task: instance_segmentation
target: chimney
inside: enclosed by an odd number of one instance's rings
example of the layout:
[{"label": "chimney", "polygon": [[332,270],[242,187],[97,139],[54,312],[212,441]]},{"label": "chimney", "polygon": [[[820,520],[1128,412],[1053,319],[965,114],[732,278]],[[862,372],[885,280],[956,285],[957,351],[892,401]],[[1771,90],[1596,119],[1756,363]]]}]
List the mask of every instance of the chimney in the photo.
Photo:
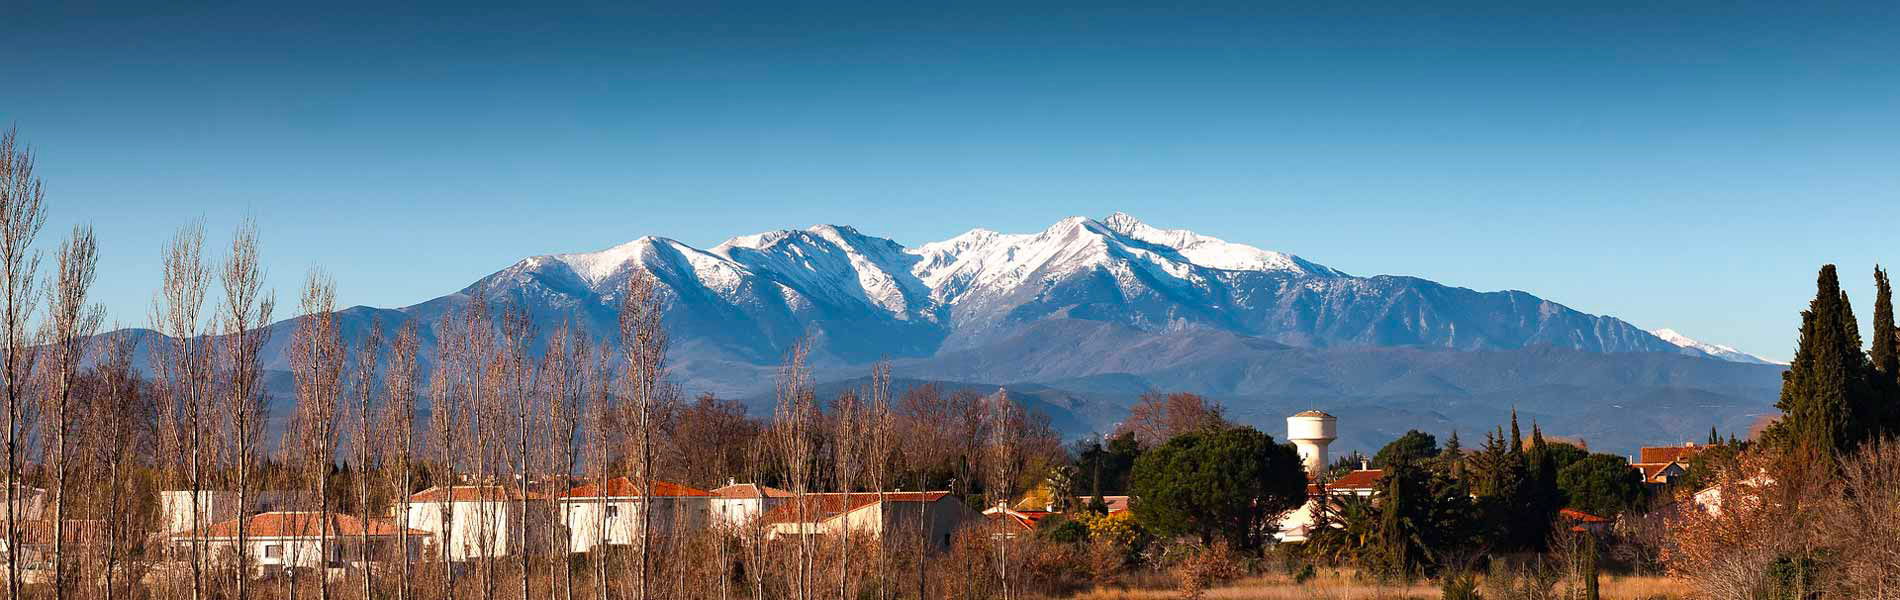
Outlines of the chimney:
[{"label": "chimney", "polygon": [[1366,459],[1362,458],[1361,461],[1360,470],[1369,470],[1369,464]]}]

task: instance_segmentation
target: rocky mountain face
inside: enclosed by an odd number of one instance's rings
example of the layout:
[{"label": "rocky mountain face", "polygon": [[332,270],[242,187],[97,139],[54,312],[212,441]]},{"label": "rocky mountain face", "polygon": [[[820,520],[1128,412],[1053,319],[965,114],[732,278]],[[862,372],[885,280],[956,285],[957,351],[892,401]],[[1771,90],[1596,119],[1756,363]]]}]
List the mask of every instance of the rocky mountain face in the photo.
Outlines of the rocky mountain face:
[{"label": "rocky mountain face", "polygon": [[[1416,415],[1420,429],[1487,428],[1503,405],[1549,406],[1547,430],[1562,434],[1599,425],[1561,422],[1610,405],[1643,411],[1680,389],[1715,394],[1701,418],[1687,413],[1653,436],[1658,443],[1705,432],[1712,425],[1734,428],[1772,404],[1778,368],[1735,363],[1727,348],[1678,344],[1613,317],[1586,314],[1521,291],[1479,292],[1406,276],[1354,276],[1293,256],[1178,230],[1158,229],[1119,212],[1104,219],[1068,218],[1036,233],[1008,234],[980,229],[914,248],[834,224],[737,237],[704,251],[667,238],[645,237],[600,252],[532,256],[446,296],[398,309],[352,308],[340,315],[347,334],[416,319],[424,329],[424,361],[433,357],[431,325],[478,297],[525,308],[546,334],[566,320],[611,338],[620,293],[633,273],[650,273],[665,290],[673,373],[688,389],[749,398],[769,389],[772,370],[798,339],[811,341],[814,371],[822,382],[860,377],[873,360],[892,357],[899,377],[984,387],[1010,386],[1051,412],[1070,435],[1110,428],[1141,392],[1183,390],[1213,395],[1270,432],[1280,432],[1280,413],[1302,408],[1359,406],[1385,414]],[[281,369],[295,319],[276,324],[267,366]]]}]

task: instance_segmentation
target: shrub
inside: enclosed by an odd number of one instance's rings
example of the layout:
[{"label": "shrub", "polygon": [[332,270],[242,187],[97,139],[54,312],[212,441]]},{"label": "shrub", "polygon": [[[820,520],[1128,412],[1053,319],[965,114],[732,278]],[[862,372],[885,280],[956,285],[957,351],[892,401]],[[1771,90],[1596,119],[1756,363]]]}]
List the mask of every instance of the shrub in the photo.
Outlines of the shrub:
[{"label": "shrub", "polygon": [[1483,596],[1479,594],[1477,584],[1474,577],[1468,573],[1458,573],[1460,574],[1446,576],[1443,580],[1441,586],[1441,600],[1482,600]]}]

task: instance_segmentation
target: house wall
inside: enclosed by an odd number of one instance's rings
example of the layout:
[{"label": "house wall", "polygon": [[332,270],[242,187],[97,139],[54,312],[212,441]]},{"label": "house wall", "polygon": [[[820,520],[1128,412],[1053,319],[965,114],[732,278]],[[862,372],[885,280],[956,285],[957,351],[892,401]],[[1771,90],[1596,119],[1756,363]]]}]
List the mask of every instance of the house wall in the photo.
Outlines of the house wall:
[{"label": "house wall", "polygon": [[[503,557],[524,550],[518,536],[518,520],[524,518],[518,502],[483,502],[459,501],[450,503],[434,502],[419,502],[410,504],[409,527],[429,532],[429,547],[423,554],[424,558],[439,559],[441,550],[436,543],[447,543],[450,560],[459,562],[484,557]],[[544,501],[528,501],[527,528],[534,530],[554,522]],[[543,536],[534,535],[525,547],[529,553],[536,553],[545,550]]]},{"label": "house wall", "polygon": [[[566,501],[560,515],[571,532],[569,552],[581,553],[591,551],[599,541],[604,527],[605,541],[608,545],[631,545],[638,539],[642,511],[649,505],[640,498],[611,498],[607,500],[580,498]],[[713,522],[712,497],[654,497],[651,503],[652,509],[651,524],[654,535],[670,535],[703,529]]]}]

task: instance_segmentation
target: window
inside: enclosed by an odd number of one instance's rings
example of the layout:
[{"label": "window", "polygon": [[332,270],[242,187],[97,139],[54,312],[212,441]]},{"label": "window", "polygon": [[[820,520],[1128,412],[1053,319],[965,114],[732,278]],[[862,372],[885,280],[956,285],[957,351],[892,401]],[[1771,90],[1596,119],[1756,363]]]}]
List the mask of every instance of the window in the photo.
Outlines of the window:
[{"label": "window", "polygon": [[619,506],[609,506],[605,507],[605,516],[608,518],[616,518],[619,514]]},{"label": "window", "polygon": [[278,544],[269,544],[264,547],[264,556],[267,558],[277,559],[282,558],[283,552],[282,546]]}]

